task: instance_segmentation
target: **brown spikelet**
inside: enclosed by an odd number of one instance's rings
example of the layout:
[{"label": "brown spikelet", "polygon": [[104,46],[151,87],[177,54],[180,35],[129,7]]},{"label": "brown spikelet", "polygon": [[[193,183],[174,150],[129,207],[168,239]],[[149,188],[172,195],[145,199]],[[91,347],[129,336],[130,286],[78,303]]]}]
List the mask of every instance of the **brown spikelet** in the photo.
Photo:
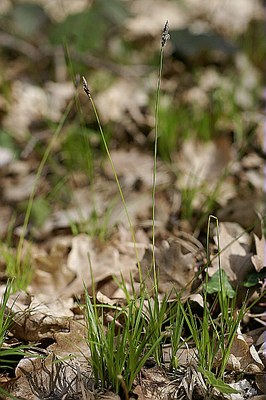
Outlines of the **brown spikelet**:
[{"label": "brown spikelet", "polygon": [[161,38],[161,43],[162,49],[166,44],[166,42],[170,39],[169,28],[169,24],[168,19],[165,23]]},{"label": "brown spikelet", "polygon": [[83,88],[84,91],[89,98],[91,94],[89,89],[88,86],[87,82],[84,76],[82,76]]}]

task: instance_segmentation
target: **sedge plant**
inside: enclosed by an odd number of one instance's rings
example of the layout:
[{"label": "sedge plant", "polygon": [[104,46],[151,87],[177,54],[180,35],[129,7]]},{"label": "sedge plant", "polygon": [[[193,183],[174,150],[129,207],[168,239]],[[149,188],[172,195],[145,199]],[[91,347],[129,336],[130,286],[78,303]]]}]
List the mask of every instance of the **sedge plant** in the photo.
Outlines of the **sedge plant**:
[{"label": "sedge plant", "polygon": [[[234,339],[237,333],[237,330],[246,310],[246,302],[244,302],[240,310],[236,311],[236,294],[233,290],[229,291],[227,286],[228,284],[221,266],[219,239],[218,242],[218,250],[219,264],[218,268],[219,286],[217,296],[211,305],[208,295],[210,293],[209,288],[208,270],[209,260],[207,265],[206,276],[203,292],[203,314],[202,319],[194,313],[188,301],[185,306],[180,302],[181,310],[183,314],[184,320],[188,328],[196,348],[198,357],[198,369],[204,377],[208,385],[211,393],[214,388],[224,393],[238,393],[233,388],[223,382],[223,378]],[[208,222],[208,226],[207,249],[209,246],[209,239],[210,223],[211,219],[215,219],[216,223],[217,235],[219,238],[218,224],[218,220],[215,216],[210,216]],[[210,260],[208,254],[206,259]],[[219,312],[217,316],[217,309]]]},{"label": "sedge plant", "polygon": [[[104,389],[111,387],[117,392],[122,388],[128,392],[131,388],[135,379],[151,354],[159,366],[163,364],[163,346],[166,336],[164,330],[165,324],[170,323],[174,341],[174,351],[179,347],[182,323],[179,322],[182,315],[177,307],[171,307],[171,314],[169,318],[168,302],[169,298],[166,294],[161,301],[158,288],[158,279],[155,262],[155,205],[157,161],[159,100],[163,63],[163,54],[165,45],[169,37],[169,25],[167,21],[164,27],[161,40],[160,63],[155,105],[155,125],[154,158],[152,190],[152,258],[151,272],[153,275],[154,283],[153,298],[150,295],[143,284],[134,231],[122,189],[115,168],[92,96],[85,78],[83,76],[83,89],[91,103],[107,155],[109,159],[128,221],[135,249],[141,285],[140,296],[138,300],[134,290],[134,298],[131,299],[122,278],[122,284],[127,300],[127,306],[121,309],[117,308],[113,310],[115,314],[105,331],[103,323],[103,308],[91,300],[85,288],[85,310],[88,334],[88,342],[91,354],[91,363],[96,384]],[[124,322],[122,327],[119,321],[122,317]]]},{"label": "sedge plant", "polygon": [[[10,368],[10,359],[15,356],[20,352],[19,348],[17,349],[9,348],[4,346],[5,339],[8,332],[12,324],[12,307],[8,308],[7,305],[9,299],[12,292],[12,280],[9,280],[6,285],[6,287],[0,303],[0,367],[6,369]],[[16,399],[8,394],[1,386],[0,388],[0,395],[5,396],[9,396],[8,398]]]},{"label": "sedge plant", "polygon": [[20,345],[16,347],[5,346],[5,342],[8,333],[12,326],[13,320],[13,311],[12,311],[15,301],[15,300],[9,304],[9,300],[11,295],[13,291],[13,284],[14,280],[11,279],[7,281],[6,287],[4,293],[0,302],[0,368],[7,369],[11,368],[13,362],[19,357],[23,357],[25,354],[25,350],[29,347],[25,345]]},{"label": "sedge plant", "polygon": [[[229,298],[224,289],[222,279],[222,271],[220,275],[220,289],[215,304],[220,310],[218,317],[214,317],[214,305],[209,306],[207,295],[208,281],[205,285],[203,318],[199,318],[194,314],[189,303],[183,305],[179,294],[173,306],[168,307],[168,297],[160,298],[158,281],[159,277],[156,269],[155,250],[155,239],[156,181],[159,120],[159,102],[164,48],[169,37],[169,26],[167,21],[164,27],[161,41],[160,62],[155,104],[155,122],[154,161],[152,183],[152,259],[151,272],[153,272],[154,283],[153,298],[148,294],[143,282],[133,226],[128,211],[125,199],[99,118],[98,113],[85,77],[83,77],[83,89],[91,104],[108,158],[117,184],[118,189],[127,217],[135,249],[141,284],[140,299],[130,299],[126,292],[127,305],[122,307],[109,307],[113,314],[109,323],[105,327],[104,322],[104,306],[96,304],[96,297],[94,293],[92,301],[85,287],[85,313],[87,324],[87,339],[91,354],[90,360],[96,385],[106,389],[111,388],[117,393],[123,391],[126,398],[138,374],[151,354],[158,365],[163,365],[163,346],[166,341],[167,335],[165,329],[168,327],[172,349],[170,364],[170,371],[177,370],[178,366],[177,351],[183,341],[182,334],[184,325],[187,326],[197,349],[199,367],[210,387],[214,387],[224,392],[231,393],[235,390],[223,383],[222,378],[237,329],[245,311],[245,305],[241,308],[236,317],[231,310],[234,310],[235,298]],[[219,351],[221,355],[221,362],[219,367],[214,367]]]},{"label": "sedge plant", "polygon": [[153,355],[162,337],[160,337],[150,345],[150,341],[151,332],[147,330],[147,323],[145,319],[144,305],[145,299],[143,295],[138,302],[133,298],[126,306],[120,307],[109,307],[114,314],[107,326],[104,325],[104,311],[103,306],[97,307],[95,299],[92,301],[85,287],[85,313],[87,324],[87,338],[90,351],[90,361],[96,385],[104,389],[111,389],[118,393],[124,393],[125,397],[128,398],[128,393],[131,389],[136,378],[150,356]]}]

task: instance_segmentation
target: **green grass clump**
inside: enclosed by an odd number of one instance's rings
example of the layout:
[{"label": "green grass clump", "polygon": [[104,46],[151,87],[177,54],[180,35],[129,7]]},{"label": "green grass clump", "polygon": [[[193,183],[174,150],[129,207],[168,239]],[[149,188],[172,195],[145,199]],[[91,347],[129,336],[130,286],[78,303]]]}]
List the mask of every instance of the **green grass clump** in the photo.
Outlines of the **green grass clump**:
[{"label": "green grass clump", "polygon": [[1,254],[5,262],[6,266],[6,273],[9,278],[12,279],[12,291],[15,292],[19,290],[26,290],[32,279],[33,271],[31,264],[30,253],[28,252],[22,257],[20,262],[17,262],[17,256],[11,248],[1,244],[0,245]]},{"label": "green grass clump", "polygon": [[[126,394],[126,398],[136,382],[140,372],[150,358],[155,366],[163,367],[174,376],[179,374],[179,366],[178,351],[182,345],[188,346],[193,341],[195,348],[195,358],[198,370],[203,376],[207,385],[209,395],[215,389],[223,393],[238,393],[223,381],[230,352],[237,330],[246,310],[245,302],[236,313],[236,293],[226,291],[221,280],[218,294],[210,305],[211,297],[207,297],[207,291],[203,296],[203,316],[199,316],[193,311],[189,301],[183,302],[177,292],[175,301],[169,301],[169,295],[164,295],[161,300],[158,292],[151,297],[143,290],[140,296],[129,299],[129,294],[125,288],[125,295],[128,299],[125,306],[114,306],[98,304],[94,294],[91,299],[85,288],[85,317],[87,325],[87,340],[90,351],[90,362],[97,388],[110,389],[119,394]],[[164,347],[171,345],[170,359],[164,359]]]},{"label": "green grass clump", "polygon": [[[6,285],[5,291],[1,300],[0,305],[0,366],[2,370],[7,370],[11,368],[18,358],[22,358],[25,354],[24,350],[28,347],[27,346],[21,345],[14,347],[9,347],[4,345],[8,333],[12,326],[13,320],[13,313],[12,309],[14,305],[15,301],[12,302],[12,304],[8,305],[8,302],[13,291],[13,286],[14,280],[9,280]],[[1,386],[0,388],[0,394],[1,392]]]},{"label": "green grass clump", "polygon": [[147,329],[147,322],[145,318],[144,307],[145,298],[141,297],[137,303],[133,298],[126,306],[120,307],[110,308],[114,314],[107,326],[104,325],[104,316],[103,307],[97,306],[96,301],[92,302],[86,290],[85,291],[85,313],[87,324],[87,340],[91,355],[90,361],[97,387],[105,389],[111,389],[117,393],[125,392],[127,394],[131,389],[136,378],[150,356],[157,350],[161,337],[151,343],[151,331]]},{"label": "green grass clump", "polygon": [[12,321],[11,311],[7,309],[7,304],[12,291],[12,281],[8,281],[6,286],[5,291],[0,304],[0,359],[1,361],[2,351],[2,347],[6,337],[6,334],[11,325]]}]

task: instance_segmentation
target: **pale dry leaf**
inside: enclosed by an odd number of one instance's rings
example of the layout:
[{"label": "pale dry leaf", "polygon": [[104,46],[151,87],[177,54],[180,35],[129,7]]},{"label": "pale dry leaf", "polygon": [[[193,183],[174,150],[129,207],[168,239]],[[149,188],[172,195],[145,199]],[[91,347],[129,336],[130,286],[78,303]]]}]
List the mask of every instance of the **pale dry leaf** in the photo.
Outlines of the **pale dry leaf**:
[{"label": "pale dry leaf", "polygon": [[73,14],[80,13],[85,10],[91,5],[92,1],[93,0],[74,0],[76,1],[68,0],[55,0],[51,1],[41,0],[34,0],[36,3],[41,5],[52,19],[53,20],[57,22],[63,21],[66,17]]},{"label": "pale dry leaf", "polygon": [[[119,224],[117,228],[113,235],[111,240],[113,245],[118,249],[121,254],[135,254],[135,247],[131,232],[123,224]],[[136,246],[139,252],[139,257],[142,258],[144,254],[144,250],[148,247],[149,241],[147,234],[141,229],[137,229],[135,232]]]},{"label": "pale dry leaf", "polygon": [[3,15],[7,14],[11,8],[12,6],[12,4],[10,0],[2,0],[0,4],[0,14]]},{"label": "pale dry leaf", "polygon": [[0,147],[0,171],[13,160],[14,156],[14,154],[11,149],[6,148],[4,147]]},{"label": "pale dry leaf", "polygon": [[200,304],[200,307],[204,308],[204,300],[202,295],[198,293],[194,293],[190,294],[187,298],[189,300],[193,302],[196,302],[199,306]]},{"label": "pale dry leaf", "polygon": [[134,389],[133,392],[136,396],[137,394],[137,399],[140,400],[149,400],[152,398],[148,395],[145,395],[145,393],[143,393],[143,389],[141,385],[137,385]]},{"label": "pale dry leaf", "polygon": [[176,157],[175,162],[180,172],[177,184],[179,189],[193,188],[197,188],[205,182],[208,182],[208,187],[213,190],[218,181],[222,178],[225,169],[233,158],[232,146],[227,138],[222,138],[218,140],[205,143],[193,140],[185,141],[180,152]]},{"label": "pale dry leaf", "polygon": [[[177,240],[172,240],[169,244],[155,249],[156,270],[159,277],[158,282],[158,288],[161,293],[167,293],[174,289],[180,290],[187,286],[187,291],[185,293],[189,291],[194,275],[194,269],[195,263],[194,254],[190,252],[184,252],[184,249]],[[141,262],[142,277],[149,290],[153,290],[154,286],[152,259],[152,249],[148,248]]]},{"label": "pale dry leaf", "polygon": [[[111,214],[116,202],[110,202],[110,199],[115,198],[117,191],[117,187],[114,181],[108,181],[108,185],[104,179],[96,178],[94,184],[93,189],[86,187],[76,188],[73,190],[70,205],[66,209],[54,211],[45,221],[42,227],[34,235],[39,238],[44,238],[52,231],[58,229],[62,229],[70,227],[76,224],[81,224],[88,227],[89,232],[95,223],[91,216],[97,214],[98,219],[104,223],[106,214]],[[108,217],[107,222],[110,220]]]},{"label": "pale dry leaf", "polygon": [[[223,269],[227,275],[231,283],[238,285],[243,281],[247,274],[253,270],[253,266],[251,262],[251,254],[248,247],[247,242],[248,239],[245,239],[246,232],[238,224],[232,223],[219,223],[219,240],[221,265]],[[219,259],[217,256],[212,262],[212,266],[209,270],[210,275],[212,275],[218,270],[219,266]],[[241,231],[243,235],[241,239],[237,239],[237,234]],[[217,236],[214,236],[214,240],[217,246],[218,244],[218,240]]]},{"label": "pale dry leaf", "polygon": [[50,302],[44,303],[36,296],[31,299],[30,305],[26,300],[26,304],[20,302],[19,298],[12,307],[12,311],[14,314],[14,323],[12,330],[16,338],[28,341],[38,341],[45,338],[53,338],[55,333],[62,331],[67,332],[69,331],[70,321],[73,317],[73,313],[71,310],[74,304],[73,299],[60,300],[54,299],[50,299]]},{"label": "pale dry leaf", "polygon": [[[28,381],[24,375],[20,372],[16,372],[16,378],[17,378],[15,382],[12,386],[9,391],[9,394],[17,399],[37,400],[36,396],[34,394],[31,389]],[[10,396],[6,397],[3,397],[4,400],[9,400]],[[23,369],[24,364],[22,364],[22,363],[24,359],[23,359],[18,363],[20,364],[21,362]],[[18,371],[17,368],[16,371]]]},{"label": "pale dry leaf", "polygon": [[245,339],[245,338],[242,334],[238,334],[234,339],[230,352],[231,357],[229,357],[227,364],[227,368],[233,370],[239,370],[251,373],[255,373],[263,371],[264,366],[254,346],[249,344]]},{"label": "pale dry leaf", "polygon": [[[126,186],[131,187],[137,184],[142,188],[142,185],[147,188],[152,188],[152,176],[154,165],[154,160],[152,156],[146,153],[140,152],[137,148],[132,148],[128,151],[122,149],[116,150],[111,152],[112,159],[118,176],[122,178],[122,183]],[[164,185],[169,184],[170,180],[169,172],[165,165],[158,161],[157,167],[156,180],[157,185]],[[104,172],[110,179],[114,179],[113,173],[110,167],[110,163],[107,159],[104,164]]]},{"label": "pale dry leaf", "polygon": [[28,199],[31,193],[36,180],[36,178],[35,174],[29,174],[25,176],[20,176],[14,179],[10,180],[6,180],[5,183],[3,190],[3,196],[6,202],[17,202],[22,201]]},{"label": "pale dry leaf", "polygon": [[208,0],[197,1],[199,0],[185,0],[185,4],[189,12],[191,18],[195,18],[204,16],[205,20],[209,21],[210,25],[216,29],[221,29],[229,34],[240,34],[246,31],[249,22],[253,19],[260,19],[263,12],[262,6],[260,2],[256,0],[251,2],[248,0],[237,0],[226,2],[222,0],[212,0],[211,4]]},{"label": "pale dry leaf", "polygon": [[101,118],[101,121],[105,123],[110,121],[115,122],[122,122],[126,114],[129,114],[133,120],[140,124],[145,123],[145,118],[140,110],[148,105],[148,94],[136,83],[120,79],[115,82],[112,86],[98,94],[95,99]]},{"label": "pale dry leaf", "polygon": [[56,122],[59,121],[61,117],[68,100],[74,95],[74,91],[75,89],[72,82],[54,82],[50,81],[45,84],[45,88],[44,88],[47,101],[47,108],[48,106],[47,114],[44,116]]},{"label": "pale dry leaf", "polygon": [[254,237],[256,249],[256,254],[251,257],[252,262],[257,272],[261,272],[259,271],[266,266],[266,254],[265,239],[263,234],[260,240],[256,234],[254,234]]},{"label": "pale dry leaf", "polygon": [[154,38],[159,37],[166,20],[170,19],[170,25],[171,29],[185,28],[188,18],[181,5],[177,3],[174,3],[163,0],[159,1],[149,0],[141,1],[143,0],[136,0],[129,5],[134,17],[125,21],[126,33],[129,38],[134,40],[148,36]]},{"label": "pale dry leaf", "polygon": [[259,346],[260,346],[258,352],[258,353],[261,359],[264,364],[266,370],[266,329],[264,326],[263,330],[264,329],[263,331],[257,340],[256,345]]},{"label": "pale dry leaf", "polygon": [[262,191],[263,186],[265,181],[264,172],[263,174],[263,170],[261,167],[261,171],[253,170],[246,171],[244,175],[245,179],[244,178],[244,182],[245,180],[250,184],[256,189],[260,191]]},{"label": "pale dry leaf", "polygon": [[235,389],[240,393],[236,394],[231,394],[230,396],[230,400],[234,400],[253,399],[253,397],[257,392],[257,391],[247,379],[242,379],[235,383],[230,383],[230,386]]},{"label": "pale dry leaf", "polygon": [[189,365],[192,365],[196,367],[196,366],[198,363],[198,352],[196,348],[194,348],[185,346],[180,348],[179,348],[176,355],[178,359],[178,365],[186,367]]},{"label": "pale dry leaf", "polygon": [[[126,200],[126,204],[128,213],[130,217],[131,223],[134,225],[139,221],[146,219],[150,216],[150,211],[152,206],[152,202],[151,193],[148,191],[138,193],[132,192],[128,190],[124,190],[124,196]],[[121,201],[117,201],[112,209],[107,225],[110,229],[116,225],[128,225],[128,218],[126,213],[125,208]]]},{"label": "pale dry leaf", "polygon": [[121,397],[113,392],[109,391],[105,392],[107,393],[101,393],[96,397],[100,400],[120,400],[121,398]]},{"label": "pale dry leaf", "polygon": [[74,272],[69,269],[67,265],[67,260],[69,249],[72,243],[72,239],[70,236],[54,238],[51,242],[50,248],[46,249],[40,247],[33,244],[30,248],[31,256],[33,263],[34,273],[32,282],[29,289],[30,293],[35,294],[42,295],[44,301],[51,296],[58,297],[63,290],[74,280],[76,276]]},{"label": "pale dry leaf", "polygon": [[79,362],[80,364],[84,363],[88,364],[89,350],[88,344],[86,340],[87,330],[84,321],[69,320],[69,332],[56,332],[53,337],[55,342],[46,349],[61,358],[66,358],[72,355],[76,356],[75,357],[75,361]]},{"label": "pale dry leaf", "polygon": [[[130,251],[123,254],[113,245],[111,239],[109,242],[101,243],[98,240],[90,238],[84,234],[80,234],[73,238],[71,251],[70,251],[67,262],[68,268],[76,274],[76,278],[64,291],[63,296],[69,296],[83,292],[84,288],[83,283],[90,289],[92,285],[92,278],[91,274],[93,274],[94,285],[107,280],[111,281],[113,275],[120,276],[121,273],[124,276],[129,277],[132,272],[136,270],[136,261],[137,263],[135,252]],[[113,294],[108,292],[103,294],[110,296]],[[142,254],[140,248],[140,256]]]},{"label": "pale dry leaf", "polygon": [[[141,386],[137,386],[137,392],[140,396],[140,398],[147,399],[147,398],[151,399],[158,400],[165,398],[162,392],[163,388],[168,388],[169,393],[169,389],[170,379],[166,375],[163,370],[157,367],[146,369],[142,370],[141,382]],[[135,391],[132,392],[135,393]]]},{"label": "pale dry leaf", "polygon": [[203,91],[208,92],[218,88],[227,93],[232,93],[232,86],[231,81],[229,78],[218,72],[218,70],[213,67],[206,67],[202,73],[199,78],[199,86]]},{"label": "pale dry leaf", "polygon": [[100,291],[98,291],[96,297],[97,301],[101,304],[112,305],[116,305],[118,301],[118,299],[112,299],[105,295]]},{"label": "pale dry leaf", "polygon": [[19,81],[15,81],[12,86],[12,94],[13,100],[8,111],[8,112],[3,121],[3,126],[15,134],[18,139],[26,139],[28,134],[28,129],[33,122],[43,118],[47,118],[53,121],[59,121],[66,103],[74,95],[74,88],[72,83],[66,82],[62,83],[48,82],[45,88],[43,89],[30,83]]},{"label": "pale dry leaf", "polygon": [[184,103],[193,104],[194,106],[197,105],[199,106],[201,110],[207,108],[209,104],[209,99],[207,93],[199,86],[194,86],[183,93],[182,99]]},{"label": "pale dry leaf", "polygon": [[249,154],[245,155],[241,161],[241,166],[246,169],[256,169],[262,166],[263,166],[263,161],[261,157],[256,153],[254,152],[250,152]]},{"label": "pale dry leaf", "polygon": [[12,87],[12,94],[13,100],[7,115],[6,116],[3,121],[3,126],[7,129],[14,133],[20,139],[25,139],[28,134],[27,132],[30,125],[33,121],[37,120],[42,117],[47,113],[47,102],[45,93],[43,89],[37,86],[35,86],[29,83],[18,81],[14,81]]}]

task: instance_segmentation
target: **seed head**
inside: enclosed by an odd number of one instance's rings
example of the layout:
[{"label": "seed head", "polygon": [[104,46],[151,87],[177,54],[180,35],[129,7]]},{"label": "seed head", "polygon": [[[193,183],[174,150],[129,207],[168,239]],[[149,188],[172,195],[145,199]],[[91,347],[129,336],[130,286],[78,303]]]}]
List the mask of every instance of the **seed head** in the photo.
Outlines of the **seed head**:
[{"label": "seed head", "polygon": [[89,98],[91,94],[89,89],[88,86],[87,82],[84,76],[82,76],[83,88],[84,91]]},{"label": "seed head", "polygon": [[169,28],[169,24],[168,19],[165,23],[161,38],[161,46],[163,47],[165,46],[167,41],[170,39]]}]

